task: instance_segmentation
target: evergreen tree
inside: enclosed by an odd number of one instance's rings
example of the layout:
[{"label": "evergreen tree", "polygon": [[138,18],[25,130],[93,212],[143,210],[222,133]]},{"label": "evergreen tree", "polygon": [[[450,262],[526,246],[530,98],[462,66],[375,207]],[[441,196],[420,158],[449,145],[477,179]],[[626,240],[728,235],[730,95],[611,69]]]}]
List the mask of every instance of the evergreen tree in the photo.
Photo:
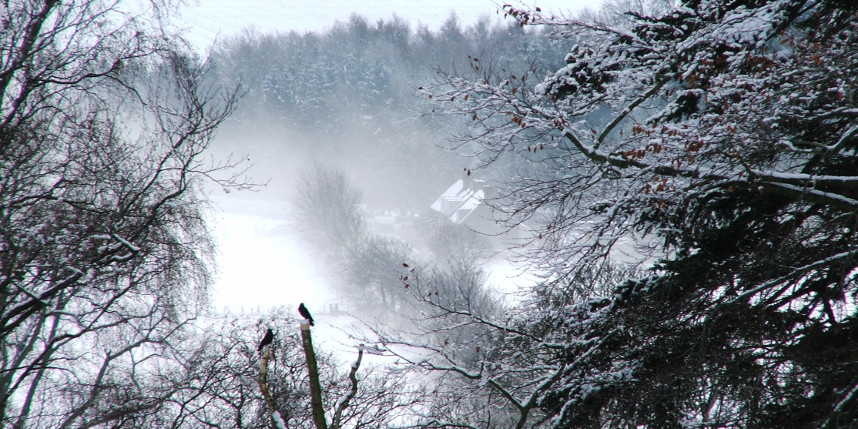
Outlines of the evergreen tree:
[{"label": "evergreen tree", "polygon": [[[530,218],[542,222],[532,238],[542,267],[551,275],[534,293],[520,320],[498,330],[513,344],[536,348],[539,362],[548,367],[530,377],[534,402],[512,400],[521,411],[535,402],[553,427],[699,426],[708,427],[845,427],[858,418],[858,319],[856,315],[858,260],[858,143],[856,65],[858,61],[858,11],[848,3],[820,0],[686,1],[663,12],[636,12],[616,21],[560,19],[506,6],[505,11],[524,25],[543,24],[553,28],[572,45],[563,67],[534,86],[516,75],[478,73],[477,77],[450,75],[441,85],[423,90],[448,110],[472,119],[474,130],[459,140],[487,162],[515,156],[531,165],[511,181],[506,198],[496,206],[514,224]],[[611,292],[594,288],[585,275],[630,255],[636,253],[639,262],[653,261],[648,277],[623,281]],[[474,377],[482,382],[497,376],[487,370]],[[507,375],[517,359],[507,358]]]}]

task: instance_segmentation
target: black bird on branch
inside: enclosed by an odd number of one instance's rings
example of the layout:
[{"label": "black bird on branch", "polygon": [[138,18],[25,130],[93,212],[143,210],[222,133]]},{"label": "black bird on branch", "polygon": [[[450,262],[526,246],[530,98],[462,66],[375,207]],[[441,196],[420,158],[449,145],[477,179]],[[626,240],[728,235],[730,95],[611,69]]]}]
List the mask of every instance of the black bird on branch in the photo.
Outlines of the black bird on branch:
[{"label": "black bird on branch", "polygon": [[263,348],[268,345],[272,343],[274,335],[272,330],[269,327],[266,333],[260,343],[258,349],[258,351],[262,351]]},{"label": "black bird on branch", "polygon": [[300,315],[305,319],[308,321],[310,326],[314,326],[314,321],[310,313],[303,303],[300,303],[298,310]]}]

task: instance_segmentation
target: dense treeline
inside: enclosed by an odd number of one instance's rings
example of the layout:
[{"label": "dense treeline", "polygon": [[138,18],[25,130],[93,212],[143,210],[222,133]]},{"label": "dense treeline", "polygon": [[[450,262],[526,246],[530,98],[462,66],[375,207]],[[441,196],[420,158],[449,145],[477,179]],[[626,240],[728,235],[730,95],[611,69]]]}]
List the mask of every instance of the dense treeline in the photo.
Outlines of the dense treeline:
[{"label": "dense treeline", "polygon": [[283,171],[283,163],[293,163],[293,175],[312,159],[345,166],[371,204],[408,209],[424,208],[472,162],[450,152],[439,151],[438,147],[447,146],[446,135],[466,129],[467,123],[457,118],[434,116],[428,99],[417,96],[417,88],[434,79],[438,71],[451,72],[469,69],[476,60],[487,70],[501,70],[520,74],[532,69],[548,71],[562,60],[559,44],[547,43],[539,32],[531,31],[510,20],[508,25],[492,26],[487,19],[464,28],[453,15],[437,32],[423,27],[414,29],[397,17],[372,23],[356,14],[322,33],[257,34],[250,31],[226,41],[215,52],[211,60],[223,82],[242,82],[247,93],[231,122],[224,127],[220,144],[237,153],[252,153],[257,174],[277,176]]}]

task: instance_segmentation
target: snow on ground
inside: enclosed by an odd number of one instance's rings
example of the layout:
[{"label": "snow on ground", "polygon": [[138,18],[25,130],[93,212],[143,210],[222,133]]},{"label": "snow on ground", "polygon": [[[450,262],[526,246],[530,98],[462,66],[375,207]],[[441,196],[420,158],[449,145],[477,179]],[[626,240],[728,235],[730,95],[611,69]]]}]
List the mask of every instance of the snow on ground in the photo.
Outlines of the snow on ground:
[{"label": "snow on ground", "polygon": [[499,259],[492,259],[486,263],[487,279],[488,286],[499,293],[507,295],[514,295],[519,293],[525,287],[531,286],[537,282],[538,278],[532,273],[527,271],[523,268],[507,260]]},{"label": "snow on ground", "polygon": [[[274,307],[284,307],[287,313],[298,317],[297,310],[299,303],[304,302],[313,315],[316,323],[313,333],[314,341],[319,348],[334,353],[343,361],[352,362],[356,357],[358,344],[349,337],[349,333],[366,332],[363,325],[346,313],[332,311],[331,305],[338,305],[340,310],[347,311],[348,305],[329,289],[323,265],[317,261],[305,250],[297,233],[289,224],[286,204],[278,201],[248,200],[232,197],[215,197],[216,208],[209,213],[213,235],[218,244],[218,275],[212,291],[212,310],[217,314],[242,314],[266,318]],[[501,293],[515,293],[534,279],[523,273],[509,262],[498,259],[490,262],[486,267],[489,272],[489,286]],[[364,356],[367,363],[390,363],[388,359],[377,356]]]},{"label": "snow on ground", "polygon": [[214,310],[236,313],[261,311],[271,307],[284,306],[297,307],[300,302],[304,302],[310,308],[322,309],[333,303],[334,296],[327,290],[325,277],[318,265],[302,247],[294,231],[289,228],[284,217],[277,217],[277,210],[261,207],[259,203],[245,202],[245,209],[239,212],[218,210],[210,215],[213,233],[218,243],[218,277],[213,288],[212,305]]},{"label": "snow on ground", "polygon": [[[324,267],[305,250],[295,228],[289,225],[286,204],[278,201],[248,200],[232,197],[213,197],[215,207],[209,214],[209,222],[218,247],[217,259],[218,273],[212,292],[212,309],[215,314],[232,314],[258,317],[265,320],[275,307],[284,307],[286,313],[298,318],[297,307],[303,301],[315,319],[313,331],[314,344],[320,349],[335,353],[342,360],[351,362],[356,358],[358,344],[349,338],[348,332],[360,331],[361,325],[350,315],[332,310],[332,305],[338,305],[340,310],[345,310],[346,305],[328,287]],[[367,362],[378,361],[378,357],[369,357]]]}]

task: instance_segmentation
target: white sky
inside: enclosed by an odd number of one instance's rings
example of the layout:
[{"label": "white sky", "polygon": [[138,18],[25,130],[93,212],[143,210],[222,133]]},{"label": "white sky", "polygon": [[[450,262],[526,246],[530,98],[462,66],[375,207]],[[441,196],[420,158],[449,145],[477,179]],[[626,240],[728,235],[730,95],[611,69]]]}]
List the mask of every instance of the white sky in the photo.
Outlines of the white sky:
[{"label": "white sky", "polygon": [[454,10],[462,26],[469,25],[484,15],[501,20],[504,14],[497,13],[503,3],[509,3],[515,6],[539,6],[545,14],[567,15],[571,12],[586,8],[597,9],[601,0],[528,0],[524,2],[508,0],[504,1],[484,0],[261,0],[191,0],[191,4],[182,9],[180,25],[188,30],[187,37],[198,49],[205,49],[216,39],[224,39],[250,26],[263,33],[296,31],[300,33],[311,31],[324,31],[336,21],[345,21],[354,11],[372,22],[381,19],[387,19],[395,15],[408,21],[414,29],[420,23],[432,29],[438,29]]}]

